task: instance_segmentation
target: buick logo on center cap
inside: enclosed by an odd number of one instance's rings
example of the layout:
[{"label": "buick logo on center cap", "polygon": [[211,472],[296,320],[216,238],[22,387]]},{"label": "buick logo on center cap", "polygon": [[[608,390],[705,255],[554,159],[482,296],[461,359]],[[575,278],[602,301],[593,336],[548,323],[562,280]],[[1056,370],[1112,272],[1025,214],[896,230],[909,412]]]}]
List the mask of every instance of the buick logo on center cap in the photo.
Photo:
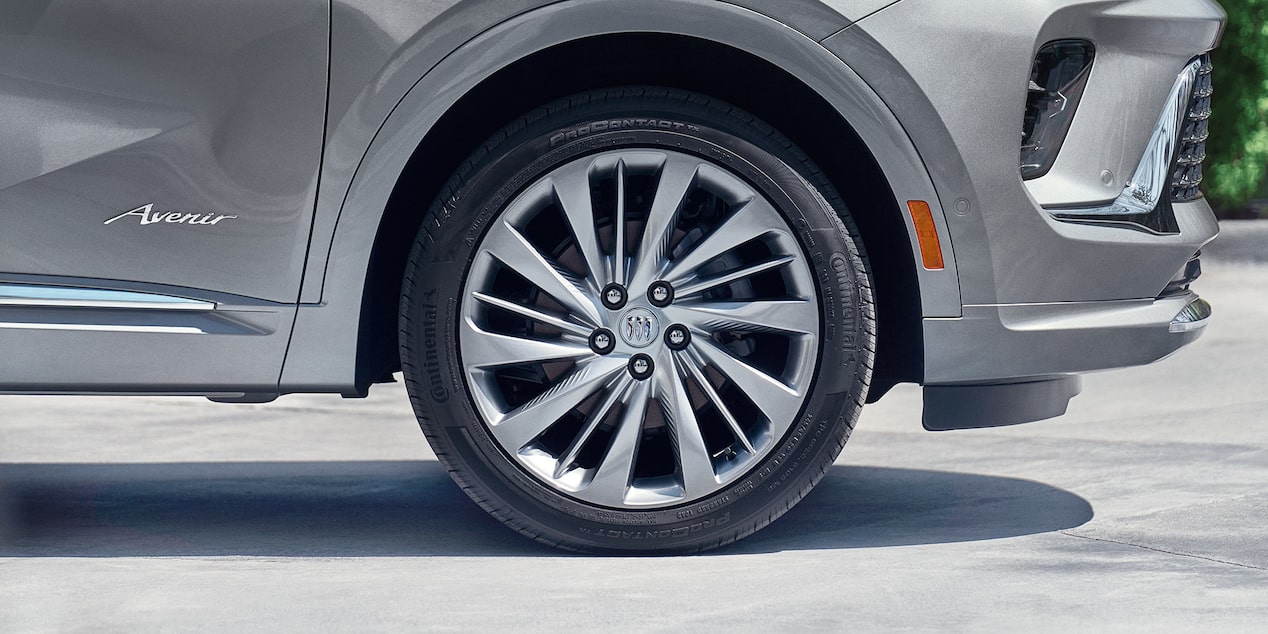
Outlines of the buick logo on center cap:
[{"label": "buick logo on center cap", "polygon": [[642,308],[633,308],[622,315],[619,327],[620,336],[628,345],[638,348],[646,347],[658,339],[660,332],[659,325],[654,315],[649,310]]}]

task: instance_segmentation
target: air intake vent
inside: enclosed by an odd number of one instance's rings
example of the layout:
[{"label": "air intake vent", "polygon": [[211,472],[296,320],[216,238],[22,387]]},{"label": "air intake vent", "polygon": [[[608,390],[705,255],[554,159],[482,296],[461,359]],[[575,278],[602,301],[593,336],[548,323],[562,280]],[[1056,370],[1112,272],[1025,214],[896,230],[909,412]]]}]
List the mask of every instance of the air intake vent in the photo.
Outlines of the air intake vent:
[{"label": "air intake vent", "polygon": [[1045,44],[1038,52],[1033,64],[1023,125],[1020,159],[1020,171],[1024,179],[1039,178],[1051,169],[1066,137],[1090,76],[1095,53],[1094,44],[1085,40],[1059,40]]},{"label": "air intake vent", "polygon": [[1171,202],[1187,202],[1201,198],[1201,193],[1199,187],[1203,177],[1203,163],[1206,153],[1206,141],[1208,137],[1208,122],[1211,112],[1212,78],[1212,66],[1210,54],[1201,57],[1198,71],[1185,122],[1180,135],[1179,145],[1171,181]]}]

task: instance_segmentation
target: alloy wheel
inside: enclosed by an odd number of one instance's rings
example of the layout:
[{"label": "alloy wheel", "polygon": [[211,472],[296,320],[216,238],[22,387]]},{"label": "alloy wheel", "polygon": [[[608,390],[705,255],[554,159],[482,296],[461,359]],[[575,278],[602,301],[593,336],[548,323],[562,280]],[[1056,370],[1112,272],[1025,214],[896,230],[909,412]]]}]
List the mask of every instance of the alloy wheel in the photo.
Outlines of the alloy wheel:
[{"label": "alloy wheel", "polygon": [[694,501],[719,491],[765,459],[795,422],[811,388],[820,340],[820,307],[807,258],[782,214],[757,190],[734,173],[706,159],[682,152],[633,148],[613,150],[564,163],[529,185],[505,207],[482,238],[464,284],[458,351],[475,408],[499,448],[535,478],[561,493],[594,505],[620,509],[660,508]]}]

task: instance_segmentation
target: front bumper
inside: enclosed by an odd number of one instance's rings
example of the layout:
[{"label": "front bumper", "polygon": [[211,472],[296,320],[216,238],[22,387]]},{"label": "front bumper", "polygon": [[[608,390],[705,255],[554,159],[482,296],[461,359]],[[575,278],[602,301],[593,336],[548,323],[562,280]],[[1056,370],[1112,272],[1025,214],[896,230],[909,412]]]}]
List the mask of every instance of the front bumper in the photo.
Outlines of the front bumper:
[{"label": "front bumper", "polygon": [[924,390],[924,427],[934,431],[999,426],[1040,420],[1064,414],[1069,400],[1080,392],[1079,372],[1133,365],[1144,365],[1164,358],[1202,335],[1211,315],[1210,305],[1188,289],[1154,300],[966,307],[964,319],[926,319],[925,338],[942,344],[930,347],[925,359],[945,382],[926,382]]},{"label": "front bumper", "polygon": [[[1177,94],[1177,75],[1215,46],[1226,16],[1212,0],[1055,0],[1043,3],[1019,3],[1012,0],[948,3],[937,0],[903,0],[824,41],[824,45],[850,64],[882,97],[904,125],[932,175],[947,219],[963,306],[959,316],[926,313],[923,325],[925,350],[922,383],[927,389],[926,424],[935,429],[1021,422],[1058,415],[1076,390],[1072,374],[1151,363],[1172,353],[1199,336],[1204,321],[1173,332],[1172,321],[1197,297],[1173,280],[1219,231],[1206,201],[1176,202],[1169,207],[1175,223],[1161,231],[1108,218],[1076,218],[1062,210],[1110,209],[1124,191],[1134,192],[1155,132]],[[1018,144],[1032,59],[1045,42],[1067,38],[1094,41],[1098,53],[1086,89],[1054,168],[1040,178],[1023,182],[1018,169]]]},{"label": "front bumper", "polygon": [[965,304],[959,318],[926,318],[923,323],[925,347],[924,385],[1010,382],[1146,364],[1164,358],[1197,338],[1206,322],[1195,323],[1176,333],[1171,322],[1198,296],[1188,289],[1200,270],[1196,255],[1218,232],[1218,225],[1205,200],[1173,205],[1181,229],[1176,235],[1158,235],[1146,232],[1096,226],[1061,225],[1064,232],[1107,240],[1119,250],[1138,254],[1132,266],[1123,267],[1116,261],[1104,261],[1101,275],[1086,279],[1092,285],[1100,278],[1131,280],[1152,290],[1146,298],[1107,300]]},{"label": "front bumper", "polygon": [[1034,380],[1061,375],[1146,364],[1161,360],[1197,338],[1206,320],[1193,322],[1183,330],[1172,324],[1198,297],[1192,290],[1159,299],[1072,303],[966,306],[964,317],[957,319],[927,319],[924,323],[924,337],[929,344],[926,355],[926,385],[993,383]]}]

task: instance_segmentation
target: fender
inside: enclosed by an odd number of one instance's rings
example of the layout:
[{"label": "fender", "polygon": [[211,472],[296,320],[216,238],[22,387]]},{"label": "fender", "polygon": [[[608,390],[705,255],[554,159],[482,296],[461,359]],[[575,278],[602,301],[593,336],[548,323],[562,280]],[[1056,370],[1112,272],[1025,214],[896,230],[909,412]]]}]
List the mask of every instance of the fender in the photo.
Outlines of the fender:
[{"label": "fender", "polygon": [[[342,200],[329,192],[340,190],[339,178],[327,179],[328,169],[323,167],[323,185],[305,283],[305,300],[311,302],[320,288],[320,304],[301,304],[281,380],[281,392],[309,391],[357,394],[354,384],[358,326],[369,261],[377,230],[394,186],[417,146],[442,116],[461,96],[508,64],[539,51],[580,38],[626,32],[657,32],[700,38],[748,51],[795,75],[830,102],[870,148],[900,203],[910,200],[926,200],[932,210],[946,264],[944,270],[917,270],[924,316],[958,317],[961,309],[958,275],[947,223],[938,194],[921,157],[894,114],[853,70],[806,35],[759,13],[724,3],[703,4],[674,0],[649,0],[635,4],[620,0],[563,1],[516,16],[468,41],[421,76],[382,124],[355,171]],[[917,254],[916,230],[904,213],[910,243]],[[409,69],[410,60],[395,60],[389,66]],[[327,156],[343,154],[347,148],[328,148]],[[340,133],[336,130],[330,143],[339,143]],[[327,247],[319,237],[332,235]]]}]

